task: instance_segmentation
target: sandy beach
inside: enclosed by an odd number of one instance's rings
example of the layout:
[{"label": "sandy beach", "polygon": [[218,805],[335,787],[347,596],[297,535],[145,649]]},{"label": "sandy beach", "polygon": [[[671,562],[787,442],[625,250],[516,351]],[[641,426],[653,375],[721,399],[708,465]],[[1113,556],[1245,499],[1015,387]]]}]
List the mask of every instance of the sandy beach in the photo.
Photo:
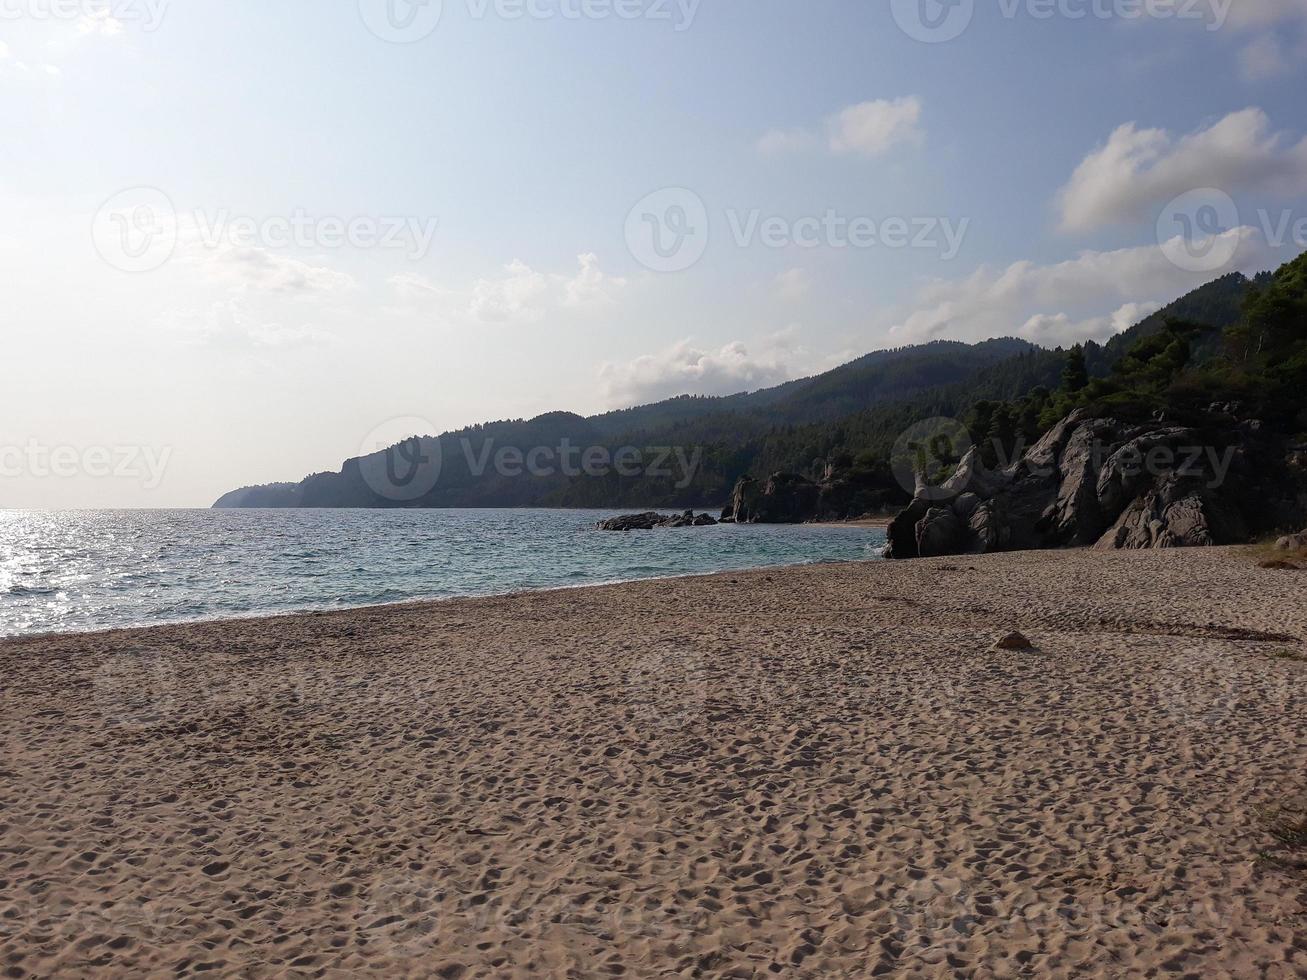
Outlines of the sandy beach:
[{"label": "sandy beach", "polygon": [[[774,570],[475,600],[0,643],[0,967],[7,976],[636,976],[1299,977],[1307,975],[1307,872],[1271,832],[1265,809],[1303,800],[1307,785],[1307,573],[1263,570],[1237,550],[1136,553],[1044,553]],[[1021,629],[1038,649],[996,652],[994,638]]]}]

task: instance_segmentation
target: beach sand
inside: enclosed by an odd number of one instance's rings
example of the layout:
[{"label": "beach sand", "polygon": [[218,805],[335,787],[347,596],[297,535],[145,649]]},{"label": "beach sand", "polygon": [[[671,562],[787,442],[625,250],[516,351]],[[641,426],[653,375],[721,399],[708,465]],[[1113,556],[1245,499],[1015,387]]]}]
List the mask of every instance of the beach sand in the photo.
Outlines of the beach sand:
[{"label": "beach sand", "polygon": [[[0,969],[5,975],[646,976],[1307,976],[1307,874],[1270,832],[1262,808],[1303,798],[1307,771],[1307,573],[1260,570],[1240,551],[1046,553],[776,570],[464,601],[0,643]],[[991,651],[994,639],[1021,629],[1036,651]]]}]

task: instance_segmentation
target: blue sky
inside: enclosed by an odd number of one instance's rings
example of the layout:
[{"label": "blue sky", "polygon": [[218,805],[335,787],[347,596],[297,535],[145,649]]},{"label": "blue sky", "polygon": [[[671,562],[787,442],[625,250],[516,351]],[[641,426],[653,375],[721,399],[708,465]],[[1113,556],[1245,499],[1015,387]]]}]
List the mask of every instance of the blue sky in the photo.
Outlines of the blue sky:
[{"label": "blue sky", "polygon": [[[333,468],[397,419],[421,418],[436,429],[563,408],[587,413],[685,391],[725,394],[820,370],[872,349],[932,339],[1020,334],[1050,345],[1106,335],[1224,270],[1274,267],[1304,248],[1293,232],[1307,213],[1307,107],[1302,101],[1307,1],[1183,0],[1137,19],[1138,0],[977,3],[956,39],[924,44],[899,26],[917,3],[617,0],[632,17],[617,18],[611,0],[535,0],[532,12],[512,19],[513,1],[447,0],[430,34],[388,43],[384,0],[164,3],[160,0],[2,0],[0,13],[0,260],[6,270],[0,313],[9,369],[0,401],[0,506],[203,506],[228,488]],[[636,203],[664,189],[654,220],[685,200],[703,205],[687,267],[655,272],[627,220]],[[168,460],[160,476],[33,473],[31,445],[51,450],[136,447]],[[1196,262],[1162,248],[1160,227],[1181,228],[1170,202],[1197,188],[1215,188],[1217,200],[1183,198],[1179,213],[1223,218]],[[115,237],[145,205],[169,250],[137,257],[115,253]],[[823,220],[875,229],[876,244],[852,245]],[[773,220],[777,248],[734,231]],[[920,248],[886,244],[900,218]],[[1286,234],[1267,243],[1261,210]],[[285,242],[281,233],[298,220],[306,232]]]}]

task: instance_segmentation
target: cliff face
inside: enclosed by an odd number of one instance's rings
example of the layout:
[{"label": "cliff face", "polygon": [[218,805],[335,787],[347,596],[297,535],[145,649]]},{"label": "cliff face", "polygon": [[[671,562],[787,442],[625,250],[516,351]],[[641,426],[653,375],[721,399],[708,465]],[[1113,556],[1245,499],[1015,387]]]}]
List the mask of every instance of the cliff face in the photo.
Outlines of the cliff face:
[{"label": "cliff face", "polygon": [[887,489],[884,480],[828,466],[821,481],[814,482],[796,474],[776,473],[763,482],[748,476],[738,480],[722,516],[724,520],[738,523],[791,524],[855,519],[873,513],[884,512],[886,508],[899,505],[907,497],[895,488]]},{"label": "cliff face", "polygon": [[951,478],[940,486],[920,488],[912,503],[890,524],[888,557],[905,558],[1079,546],[1107,549],[1140,549],[1235,544],[1282,527],[1298,526],[1307,514],[1307,484],[1294,464],[1294,451],[1280,439],[1264,434],[1258,421],[1216,417],[1210,428],[1171,426],[1162,421],[1137,425],[1076,412],[1064,419],[1008,469],[986,470],[976,449],[969,450]]}]

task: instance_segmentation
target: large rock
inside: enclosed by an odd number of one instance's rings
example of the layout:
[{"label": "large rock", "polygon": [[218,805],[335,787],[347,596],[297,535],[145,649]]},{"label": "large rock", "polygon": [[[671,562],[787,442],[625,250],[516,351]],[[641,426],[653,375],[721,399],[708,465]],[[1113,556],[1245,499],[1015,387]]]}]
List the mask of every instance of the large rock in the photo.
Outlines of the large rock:
[{"label": "large rock", "polygon": [[651,530],[667,520],[669,516],[653,512],[640,514],[624,515],[598,522],[597,529],[605,531],[620,531]]},{"label": "large rock", "polygon": [[623,532],[664,528],[677,528],[709,526],[719,523],[707,514],[696,515],[692,510],[680,515],[671,516],[653,512],[615,517],[600,522],[596,525],[599,530]]},{"label": "large rock", "polygon": [[1177,477],[1170,477],[1160,481],[1127,506],[1112,528],[1105,533],[1095,547],[1104,550],[1135,550],[1211,546],[1240,539],[1247,533],[1241,517],[1229,512],[1213,494],[1204,491],[1202,487]]},{"label": "large rock", "polygon": [[961,532],[963,525],[953,510],[944,506],[930,509],[915,527],[916,541],[918,555],[923,558],[949,555],[957,552]]},{"label": "large rock", "polygon": [[987,471],[975,449],[963,458],[952,477],[939,487],[918,487],[916,498],[889,523],[887,556],[897,558],[1090,545],[1107,549],[1167,548],[1239,543],[1261,530],[1293,522],[1307,507],[1307,497],[1282,445],[1264,435],[1260,427],[1224,418],[1203,429],[1164,423],[1129,424],[1076,411],[1055,426],[1012,465],[1000,471]]},{"label": "large rock", "polygon": [[722,521],[742,523],[791,524],[852,519],[900,505],[904,496],[886,488],[882,479],[827,464],[821,482],[815,482],[797,474],[775,472],[765,482],[746,476],[738,481],[722,514]]},{"label": "large rock", "polygon": [[1276,550],[1285,551],[1296,551],[1307,550],[1307,530],[1304,530],[1302,533],[1285,536],[1278,539],[1275,545]]}]

